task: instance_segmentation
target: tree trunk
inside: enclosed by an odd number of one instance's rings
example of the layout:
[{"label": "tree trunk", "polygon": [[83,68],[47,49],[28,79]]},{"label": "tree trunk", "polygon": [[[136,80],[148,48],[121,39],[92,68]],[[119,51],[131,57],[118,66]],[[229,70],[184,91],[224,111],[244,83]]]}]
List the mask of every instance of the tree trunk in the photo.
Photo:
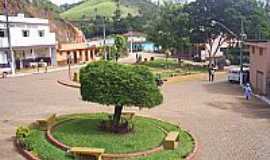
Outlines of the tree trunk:
[{"label": "tree trunk", "polygon": [[116,105],[115,107],[113,119],[113,125],[115,126],[119,126],[120,121],[123,108],[123,105]]}]

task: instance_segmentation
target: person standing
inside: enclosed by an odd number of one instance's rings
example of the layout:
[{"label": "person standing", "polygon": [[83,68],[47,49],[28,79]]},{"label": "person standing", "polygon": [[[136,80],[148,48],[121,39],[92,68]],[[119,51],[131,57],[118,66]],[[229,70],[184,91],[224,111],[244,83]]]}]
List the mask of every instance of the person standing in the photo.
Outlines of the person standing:
[{"label": "person standing", "polygon": [[208,79],[210,83],[211,81],[212,73],[211,69],[212,70],[210,66],[208,68]]},{"label": "person standing", "polygon": [[212,65],[210,65],[209,69],[208,67],[209,78],[209,82],[214,82],[215,74],[215,68],[213,63]]},{"label": "person standing", "polygon": [[249,83],[248,82],[244,88],[244,96],[246,97],[246,101],[247,100],[251,99],[252,95],[252,89]]}]

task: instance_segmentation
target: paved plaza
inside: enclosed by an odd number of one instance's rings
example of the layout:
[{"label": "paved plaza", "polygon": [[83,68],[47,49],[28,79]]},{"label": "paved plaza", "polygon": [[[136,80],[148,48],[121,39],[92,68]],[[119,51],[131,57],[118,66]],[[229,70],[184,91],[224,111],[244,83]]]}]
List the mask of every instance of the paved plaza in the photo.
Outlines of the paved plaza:
[{"label": "paved plaza", "polygon": [[[192,134],[198,138],[200,149],[196,159],[201,160],[270,160],[270,106],[267,105],[254,98],[250,101],[246,101],[242,96],[242,92],[238,85],[228,83],[224,81],[225,77],[220,74],[218,82],[210,84],[206,81],[206,75],[202,75],[194,80],[174,82],[166,84],[162,89],[165,97],[163,104],[150,110],[146,109],[142,110],[131,108],[141,114],[149,115],[176,123],[191,131]],[[23,159],[16,151],[13,145],[13,138],[17,126],[30,123],[50,113],[67,114],[65,113],[88,112],[113,111],[113,107],[101,106],[81,101],[79,89],[67,88],[56,83],[57,79],[62,79],[67,76],[66,70],[52,73],[5,79],[0,79],[0,152],[0,160],[19,160]]]}]

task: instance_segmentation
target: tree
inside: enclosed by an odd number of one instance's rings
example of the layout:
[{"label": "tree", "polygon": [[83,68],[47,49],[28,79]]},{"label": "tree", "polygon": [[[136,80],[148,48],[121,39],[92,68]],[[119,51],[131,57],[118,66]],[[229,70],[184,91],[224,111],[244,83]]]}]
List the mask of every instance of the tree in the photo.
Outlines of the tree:
[{"label": "tree", "polygon": [[155,77],[148,68],[141,66],[134,66],[119,64],[111,62],[100,61],[98,62],[94,62],[81,69],[80,72],[81,94],[84,101],[89,101],[99,103],[105,105],[114,105],[115,107],[113,118],[113,126],[116,127],[120,125],[120,120],[122,112],[124,106],[135,106],[142,107],[151,108],[162,103],[163,97],[155,82]]},{"label": "tree", "polygon": [[127,50],[127,40],[124,36],[118,35],[115,36],[115,41],[116,55],[115,54],[116,62],[117,62],[119,57],[120,57],[125,54],[125,53]]},{"label": "tree", "polygon": [[[245,25],[245,30],[248,36],[248,38],[252,39],[256,37],[255,35],[262,34],[269,38],[270,30],[270,22],[264,9],[260,6],[258,2],[254,0],[197,0],[185,6],[185,11],[190,15],[191,29],[190,39],[194,43],[202,43],[207,44],[207,49],[209,54],[210,60],[214,57],[220,48],[226,41],[236,39],[229,31],[218,25],[214,26],[210,23],[213,20],[220,22],[228,28],[238,35],[240,35],[241,24],[241,20],[243,20]],[[214,45],[216,42],[217,46]]]},{"label": "tree", "polygon": [[171,49],[169,50],[175,49],[178,51],[183,51],[185,47],[189,46],[189,15],[183,11],[183,5],[179,3],[167,3],[165,2],[160,8],[160,10],[149,24],[147,28],[148,39],[161,46],[162,46],[163,50],[164,50]]}]

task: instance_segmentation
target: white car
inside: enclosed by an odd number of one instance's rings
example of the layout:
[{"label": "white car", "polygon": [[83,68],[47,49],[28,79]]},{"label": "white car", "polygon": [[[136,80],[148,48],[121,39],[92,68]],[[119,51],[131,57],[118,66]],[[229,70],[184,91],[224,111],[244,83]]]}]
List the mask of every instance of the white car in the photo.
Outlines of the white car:
[{"label": "white car", "polygon": [[[241,71],[240,67],[235,67],[230,69],[229,68],[228,77],[228,81],[233,82],[240,82],[240,69]],[[243,72],[244,79],[247,78],[248,78],[249,74],[249,68],[245,67],[243,69],[244,74]]]},{"label": "white car", "polygon": [[12,71],[10,67],[8,66],[10,65],[0,65],[0,76],[2,76],[2,78],[8,77],[6,76],[12,72]]}]

